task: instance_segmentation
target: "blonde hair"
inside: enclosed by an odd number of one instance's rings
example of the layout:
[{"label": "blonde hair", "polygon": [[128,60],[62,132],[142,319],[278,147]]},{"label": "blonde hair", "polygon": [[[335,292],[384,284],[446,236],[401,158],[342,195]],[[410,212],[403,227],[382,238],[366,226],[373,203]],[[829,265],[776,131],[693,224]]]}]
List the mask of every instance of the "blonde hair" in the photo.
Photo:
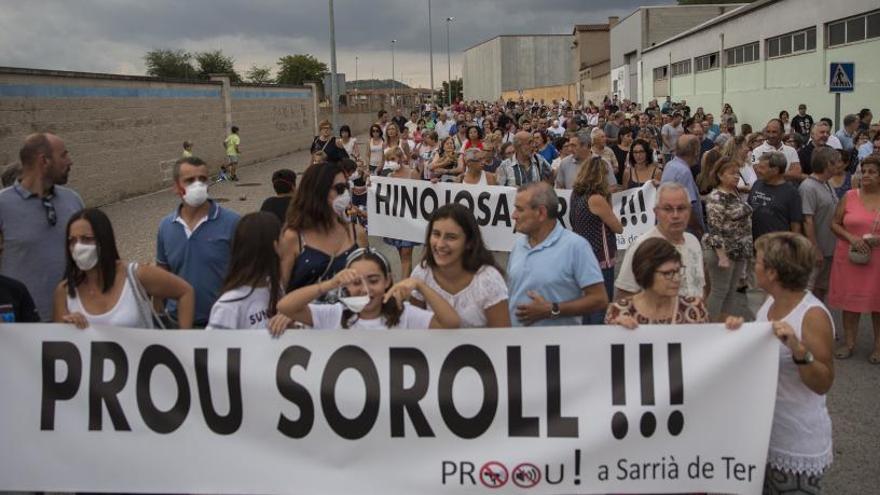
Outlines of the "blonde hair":
[{"label": "blonde hair", "polygon": [[398,147],[392,147],[386,149],[383,156],[385,161],[393,161],[399,157],[403,155],[403,151]]},{"label": "blonde hair", "polygon": [[595,156],[582,163],[574,184],[573,189],[574,193],[580,195],[588,195],[598,194],[609,200],[610,194],[607,181],[607,173],[606,164],[603,158],[599,156]]},{"label": "blonde hair", "polygon": [[808,239],[802,235],[790,232],[774,232],[763,235],[756,240],[755,249],[763,254],[763,262],[765,269],[772,269],[777,275],[778,284],[785,289],[792,291],[800,291],[806,289],[815,261],[812,245]]},{"label": "blonde hair", "polygon": [[330,128],[332,131],[332,126],[330,122],[330,121],[325,119],[325,120],[320,121],[320,122],[318,126],[319,129],[324,128]]}]

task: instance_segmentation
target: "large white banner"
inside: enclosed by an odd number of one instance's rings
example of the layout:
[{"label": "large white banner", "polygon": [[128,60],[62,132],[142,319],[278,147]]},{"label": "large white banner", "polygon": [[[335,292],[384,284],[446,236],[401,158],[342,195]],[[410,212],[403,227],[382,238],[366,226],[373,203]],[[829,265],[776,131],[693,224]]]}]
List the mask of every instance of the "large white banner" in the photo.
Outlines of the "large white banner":
[{"label": "large white banner", "polygon": [[[472,210],[480,227],[487,247],[494,251],[509,251],[514,247],[515,233],[515,223],[512,218],[516,188],[503,186],[484,186],[453,183],[432,183],[425,181],[372,177],[368,197],[369,233],[373,235],[424,243],[428,221],[434,210],[443,205],[454,202],[462,204]],[[651,182],[644,186],[619,192],[612,195],[612,207],[624,226],[624,233],[617,236],[617,249],[626,249],[634,239],[652,227],[655,223],[654,206],[656,190]],[[556,189],[560,204],[559,219],[566,228],[570,229],[569,212],[571,190]]]},{"label": "large white banner", "polygon": [[562,327],[534,329],[429,331],[290,331],[276,340],[263,331],[160,331],[107,328],[76,330],[70,326],[13,324],[0,326],[0,490],[202,493],[394,494],[581,493],[662,493],[687,492],[760,493],[775,397],[779,348],[768,324],[749,324],[735,332],[718,325],[645,326],[631,332],[618,327]]}]

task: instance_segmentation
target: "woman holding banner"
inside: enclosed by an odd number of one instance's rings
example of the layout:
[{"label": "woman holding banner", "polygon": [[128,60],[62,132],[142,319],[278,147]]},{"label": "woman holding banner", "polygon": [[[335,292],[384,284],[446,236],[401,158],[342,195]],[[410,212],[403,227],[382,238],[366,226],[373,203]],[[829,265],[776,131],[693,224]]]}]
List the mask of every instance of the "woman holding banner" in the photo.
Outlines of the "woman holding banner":
[{"label": "woman holding banner", "polygon": [[[633,330],[640,324],[668,324],[705,323],[709,322],[707,310],[701,298],[679,295],[684,268],[680,252],[668,241],[662,238],[649,238],[642,242],[636,250],[633,257],[632,272],[637,283],[642,290],[631,297],[626,297],[611,303],[608,307],[605,322],[609,324],[617,324]],[[741,324],[742,319],[727,321],[730,326]]]},{"label": "woman holding banner", "polygon": [[465,173],[459,177],[460,182],[464,184],[481,185],[497,185],[496,175],[484,171],[484,162],[487,161],[484,151],[476,149],[468,149],[461,155],[465,166]]},{"label": "woman holding banner", "polygon": [[832,462],[832,426],[825,402],[825,395],[831,388],[834,377],[832,350],[834,329],[831,315],[822,302],[806,290],[815,261],[812,244],[803,236],[789,232],[777,232],[761,236],[755,243],[756,252],[755,273],[758,286],[770,295],[757,313],[756,321],[772,322],[773,332],[781,342],[776,404],[769,446],[768,463],[764,483],[764,494],[799,493],[819,494],[822,475]]},{"label": "woman holding banner", "polygon": [[[604,278],[605,287],[609,300],[613,300],[614,284],[614,271],[617,248],[616,234],[623,233],[623,226],[611,207],[611,197],[606,176],[607,169],[602,158],[594,155],[588,163],[582,166],[576,179],[571,197],[570,222],[573,231],[586,239],[590,245],[597,259]],[[603,324],[606,310],[602,309],[584,316],[583,324]]]},{"label": "woman holding banner", "polygon": [[155,323],[152,308],[152,297],[177,300],[178,322],[180,328],[192,328],[195,308],[195,294],[193,289],[185,280],[159,267],[134,263],[125,263],[120,259],[111,222],[104,212],[89,207],[73,215],[67,225],[67,265],[64,278],[54,292],[53,321],[60,323],[71,323],[81,330],[93,325],[107,325],[134,328],[153,328]]},{"label": "woman holding banner", "polygon": [[[428,223],[423,260],[413,271],[412,278],[421,281],[437,293],[451,305],[461,318],[461,326],[466,328],[511,327],[508,309],[508,290],[502,273],[490,251],[485,247],[480,230],[473,213],[461,204],[451,203],[438,208],[432,215]],[[414,291],[412,297],[417,305],[424,307],[426,298],[420,291]]]}]

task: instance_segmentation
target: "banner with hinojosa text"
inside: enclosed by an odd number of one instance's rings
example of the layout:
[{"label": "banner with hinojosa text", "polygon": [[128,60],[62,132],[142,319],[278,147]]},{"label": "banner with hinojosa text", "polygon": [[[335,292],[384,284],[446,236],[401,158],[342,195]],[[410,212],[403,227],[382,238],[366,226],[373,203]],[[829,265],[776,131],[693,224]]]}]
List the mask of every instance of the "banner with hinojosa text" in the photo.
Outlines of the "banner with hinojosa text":
[{"label": "banner with hinojosa text", "polygon": [[[516,188],[504,186],[473,185],[454,183],[433,183],[425,181],[372,177],[368,197],[369,233],[373,235],[424,243],[428,221],[434,210],[443,205],[454,202],[462,204],[473,212],[483,235],[484,241],[489,249],[495,251],[509,251],[514,247],[515,233],[515,223],[512,217],[516,192]],[[654,184],[650,182],[641,187],[618,192],[612,195],[612,208],[623,225],[623,233],[617,236],[617,249],[626,249],[634,239],[655,225],[654,205],[656,192]],[[556,189],[560,202],[559,220],[566,228],[571,229],[569,217],[571,190]]]},{"label": "banner with hinojosa text", "polygon": [[765,464],[777,382],[778,345],[768,324],[749,324],[730,332],[719,325],[645,326],[631,332],[618,327],[555,327],[536,329],[428,331],[290,331],[276,340],[263,331],[157,331],[103,327],[79,331],[68,325],[0,325],[0,490],[24,491],[258,494],[471,494],[680,493],[684,492],[759,493]]}]

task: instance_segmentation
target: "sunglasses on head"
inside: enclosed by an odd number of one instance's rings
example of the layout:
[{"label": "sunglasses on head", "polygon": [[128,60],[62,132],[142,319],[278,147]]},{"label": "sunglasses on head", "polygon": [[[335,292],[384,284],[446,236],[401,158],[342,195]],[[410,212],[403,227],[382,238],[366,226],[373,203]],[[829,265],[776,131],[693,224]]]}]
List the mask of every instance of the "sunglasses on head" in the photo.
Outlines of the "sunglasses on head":
[{"label": "sunglasses on head", "polygon": [[332,188],[336,193],[340,195],[344,193],[348,188],[348,184],[346,183],[337,183],[332,186]]}]

